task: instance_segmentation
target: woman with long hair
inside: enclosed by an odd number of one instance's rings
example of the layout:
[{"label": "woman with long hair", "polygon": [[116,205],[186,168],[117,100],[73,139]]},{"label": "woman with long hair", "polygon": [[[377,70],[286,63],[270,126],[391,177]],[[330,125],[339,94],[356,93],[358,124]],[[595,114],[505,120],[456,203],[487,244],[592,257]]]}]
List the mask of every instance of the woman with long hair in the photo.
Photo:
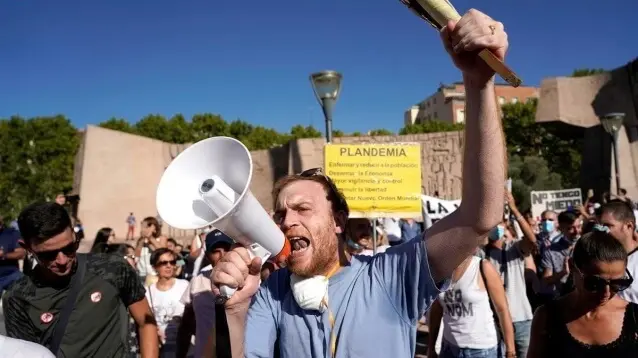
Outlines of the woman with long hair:
[{"label": "woman with long hair", "polygon": [[609,233],[609,229],[603,226],[596,225],[591,232],[581,237],[575,245],[568,268],[573,276],[575,290],[538,308],[533,319],[528,358],[575,357],[581,358],[598,357],[638,357],[638,305],[623,300],[616,294],[630,287],[633,279],[627,269],[627,254],[621,243],[614,239]]},{"label": "woman with long hair", "polygon": [[106,253],[108,249],[108,246],[111,240],[115,238],[115,234],[112,228],[108,227],[104,227],[99,229],[96,235],[90,251],[92,253]]},{"label": "woman with long hair", "polygon": [[167,245],[167,238],[161,235],[161,226],[156,218],[152,217],[146,217],[141,223],[140,238],[137,243],[136,251],[136,255],[138,258],[137,265],[138,273],[148,286],[156,280],[157,276],[151,263],[151,256],[154,251],[160,248],[165,248]]},{"label": "woman with long hair", "polygon": [[158,275],[158,281],[147,287],[146,297],[149,302],[158,325],[158,334],[162,345],[160,357],[174,357],[176,353],[177,333],[181,317],[184,311],[184,304],[180,301],[183,295],[188,286],[188,281],[176,278],[175,274],[177,266],[177,258],[174,252],[166,248],[159,248],[152,253],[151,260],[152,266]]}]

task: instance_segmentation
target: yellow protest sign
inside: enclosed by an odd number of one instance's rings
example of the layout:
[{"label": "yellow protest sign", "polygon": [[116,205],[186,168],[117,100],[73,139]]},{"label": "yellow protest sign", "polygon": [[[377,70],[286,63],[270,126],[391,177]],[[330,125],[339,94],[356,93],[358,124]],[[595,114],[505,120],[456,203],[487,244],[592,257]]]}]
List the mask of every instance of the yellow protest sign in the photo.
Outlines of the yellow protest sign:
[{"label": "yellow protest sign", "polygon": [[422,216],[421,205],[421,156],[420,143],[385,143],[383,144],[327,144],[324,148],[326,174],[331,178],[346,197],[350,209],[351,217],[395,217],[399,218],[418,217]]}]

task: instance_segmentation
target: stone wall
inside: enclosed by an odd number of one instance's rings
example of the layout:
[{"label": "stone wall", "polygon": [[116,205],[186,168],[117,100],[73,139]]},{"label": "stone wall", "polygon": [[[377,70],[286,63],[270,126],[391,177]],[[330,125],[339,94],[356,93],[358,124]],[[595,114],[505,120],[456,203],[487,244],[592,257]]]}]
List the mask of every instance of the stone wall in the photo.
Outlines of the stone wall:
[{"label": "stone wall", "polygon": [[619,134],[619,156],[621,187],[627,189],[629,196],[638,199],[638,58],[626,65],[606,73],[583,77],[558,77],[544,80],[541,85],[540,98],[536,116],[536,122],[547,122],[558,121],[573,126],[584,128],[585,143],[581,173],[581,186],[584,190],[592,188],[599,194],[606,191],[616,192],[615,177],[612,155],[612,141],[600,125],[600,117],[613,112],[622,112],[626,114],[623,128]]},{"label": "stone wall", "polygon": [[[125,220],[130,212],[134,213],[139,223],[144,217],[157,215],[155,204],[156,189],[163,172],[173,159],[188,146],[171,144],[143,137],[93,126],[88,126],[84,133],[81,147],[76,159],[74,191],[80,195],[78,217],[82,220],[87,238],[82,248],[87,251],[97,230],[102,227],[112,227],[118,237],[124,237],[127,229]],[[461,132],[450,132],[401,136],[359,137],[346,137],[334,138],[334,143],[358,143],[421,142],[423,191],[430,194],[437,190],[443,198],[456,199],[461,197],[461,168],[463,137]],[[254,195],[266,209],[270,210],[273,204],[271,193],[274,182],[280,177],[323,165],[323,147],[325,143],[324,138],[294,140],[280,147],[252,152],[254,167],[251,189]],[[171,237],[190,238],[195,232],[166,227],[162,231]]]}]

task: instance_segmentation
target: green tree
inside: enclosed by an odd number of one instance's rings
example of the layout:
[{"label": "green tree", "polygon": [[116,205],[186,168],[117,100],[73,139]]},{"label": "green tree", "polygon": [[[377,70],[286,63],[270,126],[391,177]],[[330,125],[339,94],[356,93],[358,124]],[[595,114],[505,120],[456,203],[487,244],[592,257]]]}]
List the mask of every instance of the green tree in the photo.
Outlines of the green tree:
[{"label": "green tree", "polygon": [[273,129],[260,126],[256,126],[250,134],[242,140],[249,150],[257,150],[268,149],[285,143],[289,140],[287,136],[283,136],[279,133]]},{"label": "green tree", "polygon": [[374,129],[370,131],[369,130],[369,135],[372,136],[386,136],[395,135],[395,133],[389,130],[385,129]]},{"label": "green tree", "polygon": [[56,194],[71,188],[73,184],[73,168],[75,156],[79,145],[79,134],[77,130],[66,117],[59,115],[51,117],[36,117],[27,120],[18,116],[5,120],[0,120],[0,195],[3,199],[0,203],[0,213],[9,218],[15,218],[22,209],[31,202],[42,200],[52,200]]},{"label": "green tree", "polygon": [[356,137],[358,137],[362,135],[361,132],[357,131],[353,132],[349,135],[351,136]]},{"label": "green tree", "polygon": [[254,129],[252,125],[244,121],[238,119],[231,122],[229,126],[230,135],[235,138],[241,141],[250,136]]},{"label": "green tree", "polygon": [[584,68],[582,69],[578,69],[574,70],[571,76],[572,77],[581,77],[593,75],[608,72],[601,68],[595,69],[590,69]]},{"label": "green tree", "polygon": [[120,131],[128,133],[135,133],[135,127],[131,126],[129,122],[124,119],[118,118],[113,117],[106,121],[99,124],[98,126],[104,128]]},{"label": "green tree", "polygon": [[402,128],[399,132],[400,135],[427,133],[445,132],[462,130],[464,128],[464,124],[460,123],[452,123],[435,119],[431,120],[424,121],[420,123],[410,124]]},{"label": "green tree", "polygon": [[333,133],[333,137],[342,137],[346,136],[344,132],[340,130],[333,130],[332,133]]},{"label": "green tree", "polygon": [[168,120],[168,126],[169,130],[168,135],[170,138],[169,142],[181,144],[186,143],[193,142],[194,139],[193,132],[191,129],[191,124],[185,120],[184,116],[180,114],[176,114]]},{"label": "green tree", "polygon": [[194,115],[191,121],[191,130],[195,141],[197,141],[215,136],[230,136],[231,134],[229,124],[219,115],[207,113],[199,114]]},{"label": "green tree", "polygon": [[503,127],[506,138],[509,156],[517,155],[522,157],[531,156],[537,156],[545,159],[551,172],[560,174],[563,184],[566,188],[579,187],[580,173],[580,168],[582,160],[582,151],[584,146],[582,133],[572,128],[567,128],[559,123],[536,123],[535,116],[538,100],[534,100],[524,103],[507,104],[502,106],[503,116]]},{"label": "green tree", "polygon": [[149,114],[141,119],[134,125],[136,134],[151,138],[156,139],[163,141],[170,142],[173,140],[173,136],[171,132],[171,127],[169,123],[164,116],[157,114]]},{"label": "green tree", "polygon": [[554,172],[550,169],[546,160],[537,156],[529,156],[523,157],[515,155],[509,158],[508,174],[512,179],[512,193],[520,210],[524,212],[530,209],[530,192],[534,190],[555,190],[563,188],[560,174]]},{"label": "green tree", "polygon": [[323,136],[323,134],[312,126],[307,126],[305,127],[301,125],[294,125],[290,131],[290,135],[291,139],[314,138],[319,138]]}]

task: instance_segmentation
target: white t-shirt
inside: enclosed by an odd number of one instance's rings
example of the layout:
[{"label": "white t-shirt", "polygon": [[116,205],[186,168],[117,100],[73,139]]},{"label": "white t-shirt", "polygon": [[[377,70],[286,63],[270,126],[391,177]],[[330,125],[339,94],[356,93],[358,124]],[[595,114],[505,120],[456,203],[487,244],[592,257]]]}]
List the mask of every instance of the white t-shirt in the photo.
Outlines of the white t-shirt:
[{"label": "white t-shirt", "polygon": [[388,237],[388,241],[396,241],[401,239],[401,230],[399,224],[399,220],[392,218],[383,218],[382,223],[383,229]]},{"label": "white t-shirt", "polygon": [[200,274],[192,278],[188,287],[181,298],[181,302],[185,305],[192,304],[194,313],[196,318],[195,345],[195,357],[203,357],[206,342],[210,333],[213,329],[215,324],[215,296],[212,291],[212,285],[209,277],[212,271],[212,266],[210,265],[201,270]]},{"label": "white t-shirt", "polygon": [[176,279],[172,287],[166,291],[161,291],[157,289],[156,282],[147,288],[146,297],[151,306],[153,313],[158,325],[159,330],[165,334],[165,343],[176,343],[177,331],[179,321],[174,318],[181,318],[184,310],[184,304],[180,301],[182,296],[189,285],[188,281],[180,279]]},{"label": "white t-shirt", "polygon": [[627,269],[630,273],[634,280],[631,286],[625,290],[618,293],[619,297],[629,302],[638,304],[638,248],[629,254],[628,258]]},{"label": "white t-shirt", "polygon": [[150,263],[150,259],[153,252],[147,247],[142,247],[139,259],[137,262],[136,267],[140,276],[146,276],[151,275],[155,277],[156,273]]},{"label": "white t-shirt", "polygon": [[46,348],[35,343],[0,335],[0,355],[4,358],[55,358],[55,356]]},{"label": "white t-shirt", "polygon": [[[374,254],[374,250],[370,250],[366,249],[359,253],[358,254],[358,255],[373,256]],[[377,254],[385,252],[390,246],[388,245],[382,245],[377,247]]]}]

